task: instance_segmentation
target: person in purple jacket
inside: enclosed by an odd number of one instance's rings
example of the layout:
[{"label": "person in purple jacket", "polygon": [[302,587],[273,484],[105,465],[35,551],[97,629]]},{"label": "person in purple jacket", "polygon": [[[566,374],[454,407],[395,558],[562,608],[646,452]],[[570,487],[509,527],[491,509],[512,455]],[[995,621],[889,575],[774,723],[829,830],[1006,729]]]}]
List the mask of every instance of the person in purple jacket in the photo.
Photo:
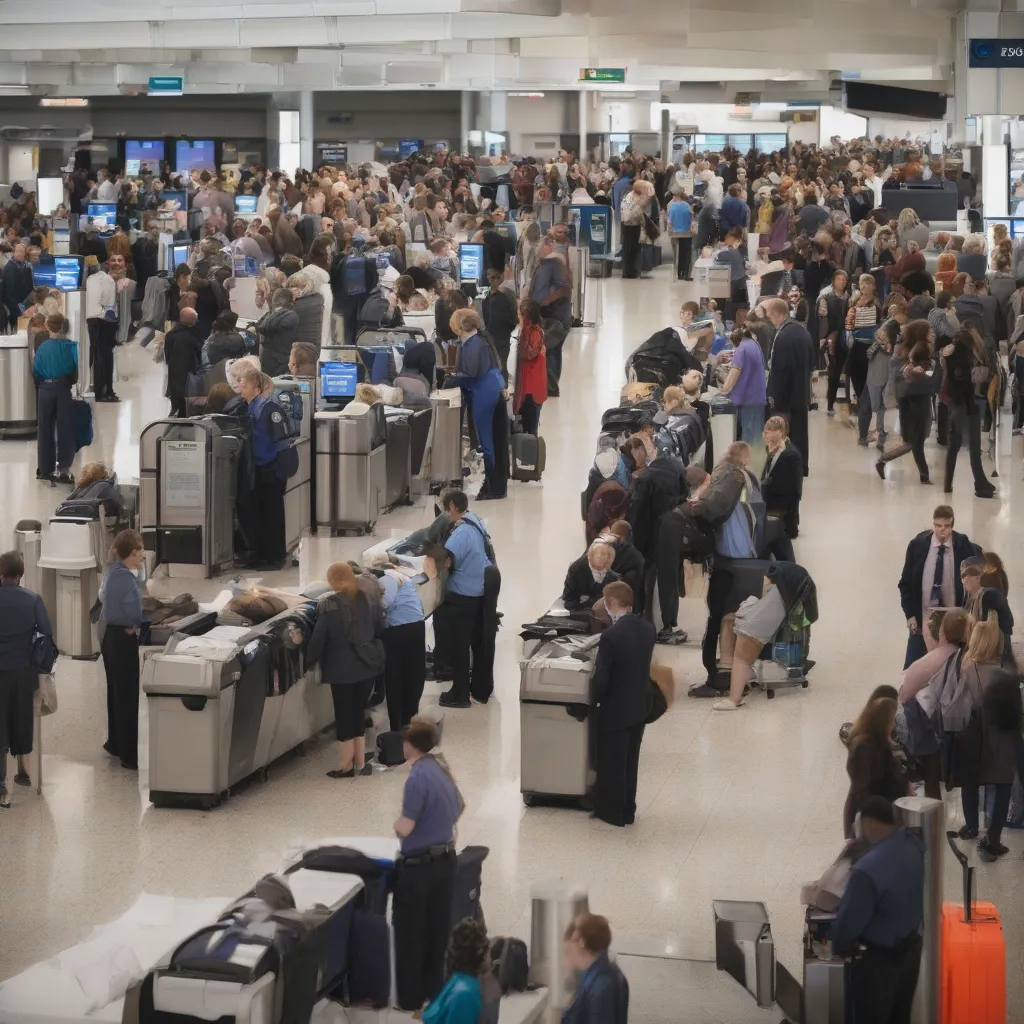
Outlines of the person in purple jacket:
[{"label": "person in purple jacket", "polygon": [[763,428],[766,402],[766,377],[763,353],[760,344],[751,328],[746,327],[732,331],[729,338],[735,349],[732,355],[730,371],[721,391],[730,398],[737,410],[739,439],[748,443],[753,448],[759,444]]}]

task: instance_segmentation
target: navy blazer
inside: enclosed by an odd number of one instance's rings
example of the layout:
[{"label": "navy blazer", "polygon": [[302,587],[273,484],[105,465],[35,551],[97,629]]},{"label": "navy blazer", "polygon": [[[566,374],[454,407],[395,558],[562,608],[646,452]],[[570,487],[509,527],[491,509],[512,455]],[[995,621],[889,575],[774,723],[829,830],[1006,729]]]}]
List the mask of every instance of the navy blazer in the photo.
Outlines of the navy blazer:
[{"label": "navy blazer", "polygon": [[629,986],[625,977],[617,966],[609,961],[607,954],[601,954],[594,962],[584,975],[573,1001],[562,1014],[562,1024],[628,1024]]},{"label": "navy blazer", "polygon": [[656,633],[653,624],[632,613],[627,613],[601,634],[593,680],[593,701],[600,705],[597,728],[602,732],[629,728],[645,723],[648,711],[648,698],[650,690],[650,667],[655,645]]},{"label": "navy blazer", "polygon": [[[926,530],[914,537],[908,545],[904,566],[898,585],[903,613],[906,620],[914,619],[921,629],[925,625],[920,622],[923,602],[922,577],[933,534],[933,530]],[[953,578],[955,590],[955,604],[959,607],[963,605],[964,593],[959,567],[964,559],[983,554],[980,546],[972,543],[966,535],[953,531],[951,538],[953,558]]]}]

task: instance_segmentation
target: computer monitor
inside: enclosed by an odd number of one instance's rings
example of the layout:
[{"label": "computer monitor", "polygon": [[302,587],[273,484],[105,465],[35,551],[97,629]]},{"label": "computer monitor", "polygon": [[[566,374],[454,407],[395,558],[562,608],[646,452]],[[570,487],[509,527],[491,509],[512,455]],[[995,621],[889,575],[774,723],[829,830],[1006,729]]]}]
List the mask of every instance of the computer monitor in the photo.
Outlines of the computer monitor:
[{"label": "computer monitor", "polygon": [[[160,209],[170,209],[178,211],[187,211],[186,193],[182,190],[169,190],[165,189],[160,194]],[[167,204],[176,204],[172,206]]]},{"label": "computer monitor", "polygon": [[91,203],[87,205],[87,217],[98,230],[102,231],[106,230],[112,232],[116,223],[117,211],[117,204],[99,203],[95,204]]},{"label": "computer monitor", "polygon": [[164,140],[127,140],[125,144],[125,172],[128,177],[133,177],[140,174],[142,164],[146,164],[151,172],[155,174],[160,174],[160,166],[164,158]]},{"label": "computer monitor", "polygon": [[245,214],[256,214],[258,197],[253,195],[235,195],[235,209],[236,213]]},{"label": "computer monitor", "polygon": [[462,283],[474,283],[481,284],[485,282],[484,247],[482,243],[459,243],[459,255],[460,275]]},{"label": "computer monitor", "polygon": [[83,264],[81,259],[77,256],[55,256],[50,259],[32,265],[33,282],[35,286],[43,286],[57,289],[66,292],[81,289],[82,268]]},{"label": "computer monitor", "polygon": [[170,252],[170,268],[172,271],[180,264],[187,263],[190,253],[191,247],[191,243],[183,243],[179,244],[172,244]]},{"label": "computer monitor", "polygon": [[337,401],[354,398],[358,379],[358,365],[353,362],[329,361],[320,363],[320,394],[323,399],[330,401]]}]

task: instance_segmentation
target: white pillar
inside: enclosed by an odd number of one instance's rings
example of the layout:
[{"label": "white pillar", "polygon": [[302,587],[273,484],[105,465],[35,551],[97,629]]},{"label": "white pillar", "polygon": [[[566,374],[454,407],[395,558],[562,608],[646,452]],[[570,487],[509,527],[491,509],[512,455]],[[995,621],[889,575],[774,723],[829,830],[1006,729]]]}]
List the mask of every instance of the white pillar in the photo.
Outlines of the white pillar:
[{"label": "white pillar", "polygon": [[578,94],[579,98],[578,120],[579,140],[578,159],[583,167],[590,163],[590,159],[587,147],[587,127],[589,94],[587,90],[581,89]]},{"label": "white pillar", "polygon": [[474,93],[464,89],[461,93],[460,120],[460,152],[467,155],[469,151],[469,135],[471,128]]},{"label": "white pillar", "polygon": [[314,93],[310,90],[302,90],[299,95],[299,162],[301,167],[308,171],[313,170],[314,156]]},{"label": "white pillar", "polygon": [[1004,141],[1006,129],[1004,118],[998,114],[983,117],[982,178],[982,200],[985,217],[1008,217],[1009,172],[1008,165],[1008,152]]},{"label": "white pillar", "polygon": [[280,137],[279,110],[274,101],[274,96],[269,96],[267,100],[266,121],[266,151],[264,155],[265,166],[269,168],[275,168],[279,166],[280,157],[279,152]]},{"label": "white pillar", "polygon": [[488,130],[496,133],[507,132],[507,93],[499,91],[490,91],[490,101]]}]

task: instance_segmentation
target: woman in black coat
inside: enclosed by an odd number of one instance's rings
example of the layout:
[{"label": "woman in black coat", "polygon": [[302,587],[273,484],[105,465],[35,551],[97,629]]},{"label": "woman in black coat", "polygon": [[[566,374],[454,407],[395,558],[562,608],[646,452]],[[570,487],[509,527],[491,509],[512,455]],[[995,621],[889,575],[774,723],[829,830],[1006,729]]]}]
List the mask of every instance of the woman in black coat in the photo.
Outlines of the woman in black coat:
[{"label": "woman in black coat", "polygon": [[766,422],[763,434],[767,449],[767,456],[761,477],[761,490],[767,513],[782,520],[788,537],[797,538],[799,521],[799,506],[802,495],[803,473],[801,453],[789,442],[787,424],[781,416],[773,416]]},{"label": "woman in black coat", "polygon": [[891,801],[908,794],[908,787],[902,766],[896,756],[892,735],[898,701],[888,697],[871,699],[853,725],[848,742],[849,751],[846,768],[850,781],[850,787],[844,810],[844,835],[848,840],[854,836],[854,820],[864,800],[871,796],[881,796]]},{"label": "woman in black coat", "polygon": [[165,335],[164,358],[167,368],[166,396],[171,400],[170,417],[187,417],[186,401],[189,376],[199,371],[203,344],[196,328],[196,311],[186,306],[180,313],[181,320]]},{"label": "woman in black coat", "polygon": [[382,635],[386,626],[381,603],[371,601],[360,587],[352,568],[347,562],[336,562],[327,569],[326,580],[332,591],[319,602],[316,622],[307,649],[307,665],[321,664],[321,682],[331,686],[335,712],[336,737],[339,742],[339,768],[326,773],[332,778],[348,778],[358,775],[370,775],[373,771],[365,762],[365,714],[376,677],[383,671],[384,657]]}]

